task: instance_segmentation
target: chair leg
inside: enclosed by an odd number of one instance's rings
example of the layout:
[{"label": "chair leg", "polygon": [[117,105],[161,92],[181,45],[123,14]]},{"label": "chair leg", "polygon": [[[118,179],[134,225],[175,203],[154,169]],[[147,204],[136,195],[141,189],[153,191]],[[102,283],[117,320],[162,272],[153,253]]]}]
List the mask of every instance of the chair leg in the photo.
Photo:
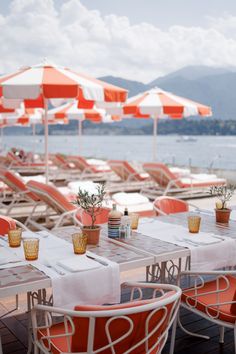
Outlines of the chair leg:
[{"label": "chair leg", "polygon": [[219,343],[223,344],[224,342],[224,327],[222,326],[219,327],[220,335]]},{"label": "chair leg", "polygon": [[178,324],[182,331],[189,335],[200,338],[208,340],[211,338],[208,336],[206,336],[204,335],[191,332],[184,328],[180,320],[180,314],[178,317]]},{"label": "chair leg", "polygon": [[175,341],[176,333],[177,324],[178,320],[178,316],[179,316],[177,312],[177,315],[173,323],[172,327],[171,340],[170,345],[170,349],[169,354],[174,354]]},{"label": "chair leg", "polygon": [[18,311],[19,307],[19,296],[17,293],[16,298],[16,308]]}]

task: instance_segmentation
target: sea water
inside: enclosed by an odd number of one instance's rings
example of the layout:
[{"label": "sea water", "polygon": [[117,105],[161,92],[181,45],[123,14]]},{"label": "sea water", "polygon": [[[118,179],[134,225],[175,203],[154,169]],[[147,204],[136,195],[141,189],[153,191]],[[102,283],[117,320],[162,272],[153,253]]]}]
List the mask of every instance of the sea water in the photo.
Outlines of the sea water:
[{"label": "sea water", "polygon": [[[157,148],[156,153],[158,161],[180,165],[189,166],[209,167],[227,169],[236,169],[236,136],[196,136],[197,141],[191,142],[177,142],[178,136],[173,135],[157,136]],[[86,157],[90,157],[106,159],[123,159],[132,161],[147,162],[153,161],[153,136],[101,136],[84,136],[79,140],[78,136],[66,136],[49,136],[49,151],[53,153],[57,152],[67,154],[81,154]],[[6,150],[13,146],[41,153],[44,151],[44,136],[4,136],[1,142],[1,148]]]}]

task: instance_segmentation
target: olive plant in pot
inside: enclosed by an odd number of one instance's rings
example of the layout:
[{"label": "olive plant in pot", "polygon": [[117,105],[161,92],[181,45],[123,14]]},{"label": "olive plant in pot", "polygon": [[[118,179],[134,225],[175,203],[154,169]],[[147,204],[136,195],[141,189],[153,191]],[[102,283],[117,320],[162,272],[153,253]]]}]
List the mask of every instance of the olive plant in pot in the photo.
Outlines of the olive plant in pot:
[{"label": "olive plant in pot", "polygon": [[227,202],[232,198],[235,188],[235,186],[231,185],[229,187],[225,186],[212,186],[210,189],[210,195],[215,196],[219,199],[216,203],[215,213],[216,215],[216,222],[223,223],[228,223],[230,217],[231,209],[227,207]]},{"label": "olive plant in pot", "polygon": [[102,204],[106,193],[105,191],[105,187],[104,183],[99,183],[97,186],[97,194],[92,194],[85,190],[79,189],[77,196],[77,203],[85,213],[90,219],[89,225],[83,225],[83,233],[87,235],[88,244],[94,244],[94,245],[98,244],[100,235],[100,226],[96,224],[96,220],[97,216],[101,213]]}]

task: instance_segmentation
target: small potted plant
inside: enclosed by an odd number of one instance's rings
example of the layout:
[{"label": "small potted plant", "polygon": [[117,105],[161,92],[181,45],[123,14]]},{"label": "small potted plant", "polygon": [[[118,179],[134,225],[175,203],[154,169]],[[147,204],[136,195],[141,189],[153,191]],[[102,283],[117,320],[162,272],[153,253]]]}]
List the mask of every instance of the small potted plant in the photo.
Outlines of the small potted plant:
[{"label": "small potted plant", "polygon": [[228,186],[230,187],[224,186],[212,186],[210,189],[210,195],[215,196],[219,199],[216,203],[215,214],[216,212],[216,222],[223,223],[228,223],[230,217],[231,209],[227,207],[227,202],[232,198],[235,188],[233,185]]},{"label": "small potted plant", "polygon": [[105,191],[105,187],[104,183],[99,183],[97,187],[97,194],[91,194],[87,191],[80,188],[77,197],[77,203],[82,209],[85,213],[85,220],[88,215],[90,220],[88,225],[83,225],[83,231],[87,236],[88,244],[94,244],[94,245],[98,244],[100,235],[100,226],[96,225],[96,220],[97,216],[101,213],[101,209],[104,198],[106,193]]}]

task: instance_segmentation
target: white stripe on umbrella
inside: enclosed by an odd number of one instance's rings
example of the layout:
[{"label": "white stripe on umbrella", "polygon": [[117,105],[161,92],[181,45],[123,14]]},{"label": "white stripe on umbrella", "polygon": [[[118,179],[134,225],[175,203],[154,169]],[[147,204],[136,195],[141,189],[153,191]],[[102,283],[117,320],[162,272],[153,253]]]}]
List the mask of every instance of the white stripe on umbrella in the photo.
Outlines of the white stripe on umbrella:
[{"label": "white stripe on umbrella", "polygon": [[30,68],[25,71],[19,74],[18,74],[13,77],[2,83],[3,89],[3,97],[10,99],[36,99],[40,95],[41,85],[43,77],[43,72],[44,72],[43,68],[33,68],[33,76],[32,73],[32,69]]}]

